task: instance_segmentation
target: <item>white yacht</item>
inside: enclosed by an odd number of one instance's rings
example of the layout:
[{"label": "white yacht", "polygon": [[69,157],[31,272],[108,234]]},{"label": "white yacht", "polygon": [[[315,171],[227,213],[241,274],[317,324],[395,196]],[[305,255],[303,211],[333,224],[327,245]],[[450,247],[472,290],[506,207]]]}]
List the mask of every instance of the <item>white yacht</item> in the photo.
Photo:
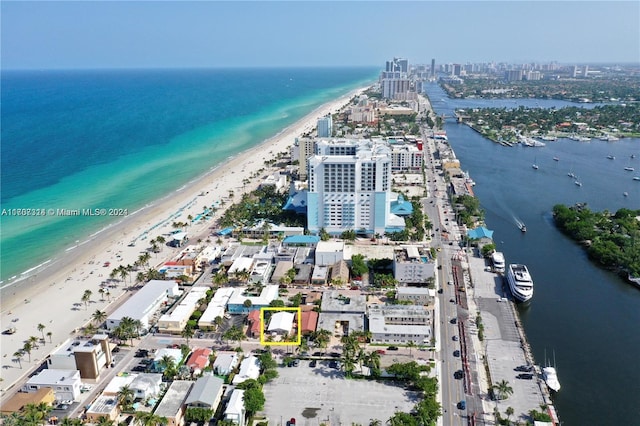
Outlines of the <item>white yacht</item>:
[{"label": "white yacht", "polygon": [[552,391],[557,392],[560,390],[561,386],[558,379],[556,369],[550,366],[547,366],[542,369],[543,378],[548,387]]},{"label": "white yacht", "polygon": [[503,273],[505,270],[505,260],[504,256],[502,252],[494,252],[491,257],[492,262],[494,271],[499,273]]},{"label": "white yacht", "polygon": [[509,264],[507,275],[507,279],[511,293],[517,301],[525,302],[531,299],[533,295],[533,282],[526,265],[520,264]]}]

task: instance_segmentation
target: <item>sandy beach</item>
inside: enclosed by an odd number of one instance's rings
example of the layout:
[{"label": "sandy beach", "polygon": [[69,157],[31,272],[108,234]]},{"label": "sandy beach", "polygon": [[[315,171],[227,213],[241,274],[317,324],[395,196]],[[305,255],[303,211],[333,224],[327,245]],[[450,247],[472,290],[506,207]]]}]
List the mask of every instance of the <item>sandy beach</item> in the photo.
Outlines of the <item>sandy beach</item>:
[{"label": "sandy beach", "polygon": [[[1,331],[15,326],[15,334],[1,334],[1,370],[0,395],[3,397],[18,390],[17,384],[52,351],[73,335],[74,331],[91,322],[91,316],[97,310],[109,312],[133,294],[125,290],[135,279],[135,272],[123,282],[109,288],[110,295],[100,294],[101,283],[107,280],[112,270],[120,265],[133,264],[150,245],[147,241],[173,232],[172,222],[189,222],[188,216],[197,216],[203,209],[229,196],[229,191],[234,191],[234,198],[227,202],[227,206],[240,199],[243,193],[255,189],[261,179],[275,170],[268,170],[258,177],[252,177],[256,170],[265,167],[264,162],[275,158],[280,152],[288,152],[296,137],[315,128],[317,119],[329,113],[335,113],[350,101],[352,97],[364,89],[358,89],[338,99],[323,105],[281,132],[257,146],[223,163],[217,168],[175,192],[114,225],[56,258],[49,267],[26,279],[1,290]],[[197,222],[188,227],[189,236],[194,245],[199,238],[206,239],[223,210],[218,210],[213,218]],[[150,265],[157,266],[170,258],[180,250],[164,246],[160,252],[151,256]],[[24,343],[31,335],[43,339],[33,350],[18,361],[14,354],[22,349]],[[80,300],[87,289],[93,293],[88,305]],[[38,324],[44,325],[44,329],[38,330]],[[251,183],[243,185],[245,178]],[[136,240],[134,247],[128,244]]]}]

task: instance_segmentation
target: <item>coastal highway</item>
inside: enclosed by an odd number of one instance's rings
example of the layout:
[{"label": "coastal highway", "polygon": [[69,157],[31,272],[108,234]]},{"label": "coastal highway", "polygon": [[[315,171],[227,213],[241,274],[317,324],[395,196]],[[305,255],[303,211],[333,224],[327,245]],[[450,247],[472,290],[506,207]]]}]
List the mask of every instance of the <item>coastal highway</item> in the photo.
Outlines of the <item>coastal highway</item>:
[{"label": "coastal highway", "polygon": [[428,195],[423,201],[423,209],[433,226],[431,230],[432,246],[438,248],[438,281],[442,292],[438,294],[439,318],[435,330],[439,328],[440,348],[439,354],[436,358],[440,372],[440,387],[442,410],[442,425],[463,425],[468,423],[466,417],[466,411],[460,408],[460,401],[466,401],[462,372],[461,350],[457,323],[458,309],[454,285],[448,284],[453,282],[451,258],[459,248],[457,232],[448,233],[445,240],[442,233],[443,229],[454,231],[448,223],[446,211],[451,211],[448,199],[441,194],[446,194],[446,184],[437,167],[439,160],[434,157],[435,146],[436,142],[423,135],[425,140],[426,186]]}]

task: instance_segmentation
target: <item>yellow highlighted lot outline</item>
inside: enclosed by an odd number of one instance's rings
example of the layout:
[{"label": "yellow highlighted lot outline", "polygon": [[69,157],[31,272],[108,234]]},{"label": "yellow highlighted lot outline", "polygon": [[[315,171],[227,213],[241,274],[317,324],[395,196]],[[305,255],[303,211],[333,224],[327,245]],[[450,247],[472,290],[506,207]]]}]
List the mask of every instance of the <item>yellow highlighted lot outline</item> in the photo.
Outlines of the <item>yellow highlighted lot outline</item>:
[{"label": "yellow highlighted lot outline", "polygon": [[[260,344],[266,346],[286,346],[301,345],[301,307],[261,307],[260,310]],[[296,314],[297,322],[297,341],[277,342],[272,342],[266,341],[264,331],[265,333],[264,312],[267,311],[275,311],[279,312],[286,311],[291,311]]]}]

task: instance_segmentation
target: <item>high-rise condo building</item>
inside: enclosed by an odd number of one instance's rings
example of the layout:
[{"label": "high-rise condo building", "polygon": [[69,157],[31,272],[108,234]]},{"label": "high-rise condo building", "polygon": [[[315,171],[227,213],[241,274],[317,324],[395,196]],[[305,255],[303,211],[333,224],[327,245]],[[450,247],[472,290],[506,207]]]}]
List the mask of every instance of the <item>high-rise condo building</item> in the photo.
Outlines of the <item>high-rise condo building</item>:
[{"label": "high-rise condo building", "polygon": [[385,141],[334,139],[317,140],[316,154],[308,160],[307,226],[310,232],[317,233],[323,228],[330,234],[339,234],[349,229],[371,235],[404,230],[404,220],[390,213],[391,179],[391,150]]},{"label": "high-rise condo building", "polygon": [[317,120],[317,137],[331,137],[333,131],[332,118],[330,114]]},{"label": "high-rise condo building", "polygon": [[431,63],[431,77],[434,78],[435,78],[435,58],[432,58]]},{"label": "high-rise condo building", "polygon": [[404,73],[408,73],[408,61],[407,59],[399,58],[395,58],[391,61],[387,61],[386,64],[386,69],[384,69],[388,72],[396,72],[396,71]]}]

